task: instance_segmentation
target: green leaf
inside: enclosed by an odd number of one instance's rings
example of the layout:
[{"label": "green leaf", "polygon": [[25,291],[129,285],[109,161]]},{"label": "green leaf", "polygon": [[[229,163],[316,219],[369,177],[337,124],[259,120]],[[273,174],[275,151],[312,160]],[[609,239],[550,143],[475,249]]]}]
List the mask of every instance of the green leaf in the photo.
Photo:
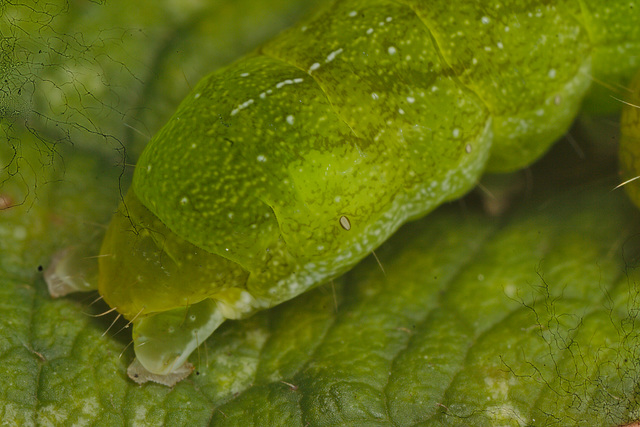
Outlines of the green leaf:
[{"label": "green leaf", "polygon": [[[48,296],[39,266],[47,267],[54,251],[82,241],[98,242],[129,174],[113,147],[137,150],[143,139],[126,125],[152,133],[188,88],[181,72],[208,71],[207,59],[198,64],[195,39],[217,25],[196,7],[177,10],[170,1],[157,8],[142,1],[103,6],[88,3],[83,9],[23,9],[11,32],[20,39],[9,52],[12,89],[24,87],[23,98],[1,98],[16,114],[2,116],[2,129],[9,142],[1,146],[0,229],[0,382],[0,417],[8,425],[497,425],[616,425],[640,418],[637,391],[640,339],[636,331],[640,245],[638,213],[607,177],[615,173],[599,152],[586,150],[588,161],[578,159],[565,142],[530,172],[532,177],[525,189],[511,188],[521,175],[500,178],[496,199],[484,204],[500,207],[492,217],[474,195],[405,226],[375,253],[381,264],[372,256],[341,279],[246,320],[226,323],[191,358],[198,372],[172,389],[149,383],[140,387],[127,378],[126,368],[133,357],[130,332],[120,320],[103,336],[116,314],[94,317],[109,309],[93,293],[54,300]],[[28,87],[47,87],[60,70],[72,79],[29,94]],[[87,67],[99,65],[101,85],[89,86]],[[229,6],[219,2],[221,20],[232,29]],[[64,91],[63,109],[42,102]],[[27,24],[42,29],[27,37],[16,29]],[[43,46],[52,47],[49,56],[35,53]],[[116,11],[119,6],[130,8],[126,15]]]}]

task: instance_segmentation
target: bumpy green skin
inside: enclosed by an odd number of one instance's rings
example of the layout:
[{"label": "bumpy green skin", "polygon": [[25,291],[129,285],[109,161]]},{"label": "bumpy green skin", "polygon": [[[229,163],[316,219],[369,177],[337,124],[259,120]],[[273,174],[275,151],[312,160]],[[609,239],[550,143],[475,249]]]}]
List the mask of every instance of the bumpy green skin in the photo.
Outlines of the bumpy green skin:
[{"label": "bumpy green skin", "polygon": [[[640,51],[640,1],[459,1],[452,10],[451,0],[407,1],[343,0],[262,47],[258,52],[202,80],[146,148],[137,165],[133,186],[108,232],[102,251],[99,289],[105,300],[133,322],[136,354],[147,370],[161,375],[176,369],[223,318],[240,318],[289,299],[348,270],[404,223],[469,190],[484,170],[510,171],[531,163],[568,129],[592,81],[594,58],[605,57],[620,65],[615,78],[627,79]],[[198,312],[198,326],[191,328],[184,322],[191,306]],[[165,338],[182,327],[181,338],[163,343]],[[351,230],[341,227],[342,217],[349,219]],[[618,44],[620,34],[626,34],[627,41]]]},{"label": "bumpy green skin", "polygon": [[621,121],[620,164],[623,177],[623,181],[629,181],[625,186],[627,192],[636,205],[640,208],[640,174],[640,73],[638,73],[635,78],[630,88],[631,96],[628,103],[623,109]]}]

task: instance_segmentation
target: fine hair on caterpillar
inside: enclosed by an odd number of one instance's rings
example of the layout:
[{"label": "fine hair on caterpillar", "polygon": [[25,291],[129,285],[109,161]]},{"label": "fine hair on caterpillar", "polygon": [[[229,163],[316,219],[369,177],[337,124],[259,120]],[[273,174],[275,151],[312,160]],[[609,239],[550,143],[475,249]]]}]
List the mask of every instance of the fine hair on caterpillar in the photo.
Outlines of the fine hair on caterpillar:
[{"label": "fine hair on caterpillar", "polygon": [[615,189],[624,187],[627,193],[635,204],[640,206],[640,73],[638,73],[632,83],[629,89],[630,93],[629,97],[629,101],[620,101],[623,105],[623,110],[621,118],[621,136],[619,153],[622,182]]},{"label": "fine hair on caterpillar", "polygon": [[[403,223],[424,215],[444,202],[458,198],[475,186],[484,171],[511,172],[531,164],[568,130],[595,80],[627,82],[639,66],[640,46],[623,44],[620,33],[639,40],[640,17],[626,12],[629,2],[565,1],[519,1],[506,14],[500,2],[459,2],[454,12],[446,1],[347,0],[336,2],[235,63],[203,78],[149,143],[138,162],[131,187],[112,220],[103,243],[96,282],[85,286],[70,285],[70,290],[98,289],[105,301],[132,324],[136,359],[129,376],[172,384],[192,372],[186,359],[226,319],[240,319],[288,300],[343,273],[378,247]],[[614,56],[618,67],[613,71],[602,66]],[[614,16],[617,34],[604,31]]]}]

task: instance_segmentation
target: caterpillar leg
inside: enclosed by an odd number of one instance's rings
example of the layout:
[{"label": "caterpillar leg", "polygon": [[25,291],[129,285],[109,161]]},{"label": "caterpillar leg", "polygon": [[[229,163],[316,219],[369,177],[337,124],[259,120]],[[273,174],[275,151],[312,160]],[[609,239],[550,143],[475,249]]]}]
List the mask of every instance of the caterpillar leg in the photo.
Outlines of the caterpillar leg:
[{"label": "caterpillar leg", "polygon": [[192,372],[193,368],[187,360],[191,353],[211,335],[225,319],[243,317],[254,312],[254,300],[248,292],[236,288],[227,290],[212,299],[207,299],[193,305],[164,312],[133,321],[133,339],[136,358],[127,371],[130,378],[139,383],[152,381],[171,386],[185,378]]},{"label": "caterpillar leg", "polygon": [[134,347],[136,359],[129,368],[128,373],[131,379],[140,383],[152,381],[171,386],[189,375],[193,369],[187,360],[191,353],[212,334],[215,329],[225,320],[215,301],[208,299],[197,304],[160,313],[134,321],[133,334]]}]

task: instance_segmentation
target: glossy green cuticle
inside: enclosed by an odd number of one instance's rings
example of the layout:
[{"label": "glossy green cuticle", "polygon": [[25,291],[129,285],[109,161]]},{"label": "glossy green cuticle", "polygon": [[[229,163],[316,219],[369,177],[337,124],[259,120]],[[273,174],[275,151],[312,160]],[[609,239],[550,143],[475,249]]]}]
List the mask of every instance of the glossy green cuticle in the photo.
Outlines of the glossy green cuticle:
[{"label": "glossy green cuticle", "polygon": [[[524,167],[540,157],[571,125],[604,57],[626,62],[629,56],[616,37],[598,33],[603,28],[597,16],[632,35],[638,34],[638,18],[628,14],[621,1],[609,5],[588,1],[520,1],[505,15],[500,2],[460,2],[452,12],[450,1],[417,1],[343,0],[286,32],[247,57],[202,79],[145,149],[137,165],[132,187],[108,230],[102,249],[99,289],[105,300],[134,323],[135,354],[147,370],[162,376],[184,362],[190,354],[225,318],[242,318],[292,298],[347,271],[379,245],[405,221],[424,215],[445,201],[455,199],[473,188],[484,170],[509,171]],[[628,79],[631,67],[620,65],[617,78]]]},{"label": "glossy green cuticle", "polygon": [[629,102],[624,106],[621,121],[620,163],[624,187],[629,195],[636,205],[640,207],[640,72],[636,77],[630,88],[631,97]]}]

